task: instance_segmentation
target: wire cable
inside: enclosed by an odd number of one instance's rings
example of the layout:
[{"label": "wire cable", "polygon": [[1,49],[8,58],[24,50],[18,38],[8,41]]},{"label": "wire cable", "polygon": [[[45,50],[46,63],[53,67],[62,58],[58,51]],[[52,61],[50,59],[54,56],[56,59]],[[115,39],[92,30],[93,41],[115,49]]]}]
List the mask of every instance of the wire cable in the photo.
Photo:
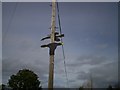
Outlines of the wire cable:
[{"label": "wire cable", "polygon": [[[64,46],[62,44],[62,50],[63,54],[64,62],[65,71],[67,84],[67,85],[69,89],[68,77],[67,72],[66,63],[65,59],[66,59],[64,50]],[[58,18],[58,22],[59,26],[60,34],[62,34],[61,21],[60,21],[59,8],[58,2],[56,2],[57,4],[57,10],[58,14],[57,12]],[[61,37],[61,42],[63,42],[62,38]]]},{"label": "wire cable", "polygon": [[6,31],[4,35],[2,42],[3,40],[3,44],[5,40],[9,29],[14,17],[16,11],[17,5],[19,3],[16,2],[15,6],[12,13],[10,20],[6,29]]}]

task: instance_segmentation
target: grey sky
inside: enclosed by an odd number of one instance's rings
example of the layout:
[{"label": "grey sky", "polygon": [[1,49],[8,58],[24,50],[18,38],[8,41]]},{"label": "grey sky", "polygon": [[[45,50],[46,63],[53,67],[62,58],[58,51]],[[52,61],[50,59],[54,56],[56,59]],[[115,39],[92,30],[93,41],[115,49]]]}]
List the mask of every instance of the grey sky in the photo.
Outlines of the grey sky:
[{"label": "grey sky", "polygon": [[[117,73],[118,65],[118,51],[117,53],[118,47],[118,10],[117,3],[78,3],[59,3],[62,30],[65,35],[63,39],[64,43],[66,58],[67,69],[68,73],[69,83],[70,87],[78,87],[87,81],[91,72],[93,76],[94,87],[107,87],[108,84],[116,84],[118,77],[118,71]],[[16,73],[20,69],[24,68],[28,68],[32,70],[37,73],[39,77],[42,82],[43,87],[47,87],[48,77],[49,57],[48,53],[48,49],[43,49],[39,46],[46,43],[49,43],[49,40],[42,42],[39,40],[49,34],[50,32],[49,28],[51,24],[51,10],[50,3],[10,3],[4,2],[2,8],[3,20],[2,24],[3,24],[2,40],[3,39],[2,47],[3,51],[2,50],[3,58],[3,83],[7,83],[9,76]],[[61,47],[56,48],[55,63],[55,78],[54,87],[65,87],[66,83],[64,69],[62,52]]]}]

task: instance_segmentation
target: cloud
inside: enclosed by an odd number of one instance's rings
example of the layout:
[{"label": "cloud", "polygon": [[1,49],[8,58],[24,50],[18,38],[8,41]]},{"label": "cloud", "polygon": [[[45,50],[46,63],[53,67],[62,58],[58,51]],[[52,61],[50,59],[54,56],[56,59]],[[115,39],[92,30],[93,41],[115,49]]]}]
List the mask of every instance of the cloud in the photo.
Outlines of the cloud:
[{"label": "cloud", "polygon": [[108,47],[108,44],[100,44],[95,46],[98,48],[103,49],[104,49]]},{"label": "cloud", "polygon": [[[93,55],[84,55],[82,56],[81,56],[75,60],[72,60],[75,62],[69,62],[71,63],[67,64],[68,69],[69,67],[68,71],[68,75],[70,80],[71,87],[72,86],[80,87],[78,86],[85,84],[83,83],[88,82],[89,79],[90,81],[90,74],[92,74],[94,85],[94,87],[107,87],[107,84],[115,84],[117,81],[118,74],[117,69],[118,71],[117,63],[118,65],[117,60],[119,59],[115,58],[116,59],[105,56]],[[79,81],[79,85],[78,83]]]},{"label": "cloud", "polygon": [[[40,49],[40,44],[36,44],[37,40],[36,42],[34,39],[27,36],[22,35],[22,37],[18,35],[16,38],[16,35],[12,35],[10,38],[6,39],[6,42],[4,42],[3,47],[3,55],[2,64],[3,68],[2,66],[3,83],[7,83],[9,78],[12,74],[16,74],[20,69],[24,69],[25,68],[29,69],[33,71],[37,74],[43,85],[47,86],[48,74],[49,65],[48,62],[49,64],[49,59],[48,55],[46,55],[47,48],[46,50]],[[9,49],[8,47],[9,45]]]},{"label": "cloud", "polygon": [[48,74],[48,67],[46,66],[47,65],[42,62],[40,62],[41,64],[40,63],[39,65],[39,61],[37,65],[34,63],[30,61],[26,62],[24,61],[23,63],[23,60],[16,59],[10,58],[6,58],[8,59],[4,59],[3,62],[3,71],[2,69],[3,73],[3,83],[8,81],[5,81],[9,79],[8,78],[13,74],[17,73],[20,69],[24,69],[25,68],[29,69],[33,71],[37,74],[41,81],[46,81],[44,80],[48,77],[44,76]]},{"label": "cloud", "polygon": [[76,62],[74,62],[68,63],[68,66],[74,66],[72,67],[77,66],[81,67],[85,65],[89,65],[93,66],[100,65],[104,63],[109,62],[108,58],[106,56],[92,55],[81,55],[83,56],[79,56],[76,60]]},{"label": "cloud", "polygon": [[[108,85],[108,84],[112,84],[112,85],[118,82],[118,62],[116,61],[112,62],[110,62],[101,66],[102,67],[95,68],[90,70],[93,74],[93,80],[95,84],[97,84],[98,87],[103,86],[104,87]],[[102,83],[100,85],[100,82],[104,82]]]},{"label": "cloud", "polygon": [[114,85],[118,82],[118,68],[117,64],[119,64],[115,61],[116,62],[112,62],[104,64],[98,67],[92,68],[89,70],[89,73],[83,72],[79,72],[77,77],[76,80],[86,80],[87,82],[90,81],[90,73],[92,75],[93,85],[93,87],[98,88],[103,88],[108,87],[109,84]]},{"label": "cloud", "polygon": [[87,80],[88,79],[90,74],[83,71],[79,72],[80,76],[79,74],[77,78],[79,80]]}]

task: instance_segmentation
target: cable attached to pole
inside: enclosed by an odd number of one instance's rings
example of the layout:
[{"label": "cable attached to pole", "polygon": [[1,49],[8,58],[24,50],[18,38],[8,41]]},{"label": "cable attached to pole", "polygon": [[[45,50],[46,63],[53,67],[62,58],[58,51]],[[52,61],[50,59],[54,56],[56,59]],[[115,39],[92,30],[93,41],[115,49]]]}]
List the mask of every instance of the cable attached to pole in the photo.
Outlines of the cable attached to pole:
[{"label": "cable attached to pole", "polygon": [[3,41],[3,45],[6,38],[8,32],[8,28],[9,29],[12,22],[15,15],[16,9],[18,5],[17,1],[15,4],[15,6],[12,13],[10,20],[6,29],[6,31],[2,41]]},{"label": "cable attached to pole", "polygon": [[[67,72],[66,64],[65,60],[66,58],[65,57],[64,46],[62,44],[62,50],[63,54],[64,62],[65,71],[67,84],[67,85],[69,89],[69,84]],[[56,2],[57,4],[57,10],[58,14],[57,12],[58,18],[58,22],[59,26],[60,34],[62,34],[61,21],[60,21],[59,8],[58,2]],[[61,37],[61,42],[63,42],[62,38]]]}]

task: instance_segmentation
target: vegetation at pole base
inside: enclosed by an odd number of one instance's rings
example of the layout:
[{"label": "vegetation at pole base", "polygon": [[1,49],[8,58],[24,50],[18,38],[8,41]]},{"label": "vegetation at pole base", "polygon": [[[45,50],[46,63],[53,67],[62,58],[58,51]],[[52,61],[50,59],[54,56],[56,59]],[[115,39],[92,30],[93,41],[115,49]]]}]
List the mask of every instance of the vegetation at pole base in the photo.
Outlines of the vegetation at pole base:
[{"label": "vegetation at pole base", "polygon": [[24,70],[19,70],[17,74],[16,75],[12,75],[9,80],[8,82],[8,86],[12,88],[14,90],[41,90],[40,84],[42,83],[38,80],[38,76],[32,71],[27,69],[22,69]]}]

